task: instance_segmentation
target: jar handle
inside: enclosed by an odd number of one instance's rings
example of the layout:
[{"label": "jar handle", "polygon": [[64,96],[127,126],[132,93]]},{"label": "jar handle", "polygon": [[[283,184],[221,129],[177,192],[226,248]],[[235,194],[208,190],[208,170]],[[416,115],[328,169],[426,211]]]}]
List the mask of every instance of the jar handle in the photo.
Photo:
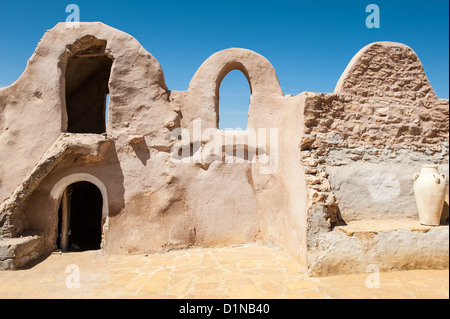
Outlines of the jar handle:
[{"label": "jar handle", "polygon": [[434,179],[435,177],[435,182],[436,184],[440,184],[441,183],[441,179],[440,178],[442,175],[433,174]]},{"label": "jar handle", "polygon": [[413,178],[415,182],[417,179],[420,175],[419,173],[415,173]]}]

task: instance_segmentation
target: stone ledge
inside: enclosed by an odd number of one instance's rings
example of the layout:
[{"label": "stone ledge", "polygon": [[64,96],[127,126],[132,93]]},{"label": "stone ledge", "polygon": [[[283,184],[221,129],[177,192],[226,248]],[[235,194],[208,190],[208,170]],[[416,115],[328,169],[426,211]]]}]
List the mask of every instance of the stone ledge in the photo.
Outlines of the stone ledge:
[{"label": "stone ledge", "polygon": [[30,234],[15,238],[6,238],[0,239],[0,270],[13,270],[25,266],[29,262],[39,257],[42,253],[44,245],[43,237],[40,235],[33,234]]},{"label": "stone ledge", "polygon": [[422,225],[418,220],[407,218],[402,219],[364,220],[351,221],[346,224],[348,225],[336,226],[335,229],[342,232],[348,236],[353,236],[356,232],[356,234],[367,233],[371,233],[375,234],[380,232],[402,230],[409,230],[409,231],[425,233],[433,229],[439,230],[444,229],[449,229],[449,225],[431,226]]},{"label": "stone ledge", "polygon": [[416,219],[404,219],[376,220],[367,220],[353,221],[344,226],[337,226],[331,231],[318,235],[316,239],[319,245],[308,251],[308,273],[313,276],[324,276],[340,274],[361,273],[366,272],[368,266],[375,265],[379,271],[407,270],[416,269],[449,269],[449,225],[443,225],[434,227],[421,225]]}]

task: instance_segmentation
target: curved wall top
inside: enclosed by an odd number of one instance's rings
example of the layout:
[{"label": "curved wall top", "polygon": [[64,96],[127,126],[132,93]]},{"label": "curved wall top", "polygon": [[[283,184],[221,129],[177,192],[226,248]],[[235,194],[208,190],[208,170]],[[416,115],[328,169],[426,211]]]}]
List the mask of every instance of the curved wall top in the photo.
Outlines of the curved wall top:
[{"label": "curved wall top", "polygon": [[[90,50],[90,46],[96,47],[100,42],[104,44],[103,52],[113,60],[109,84],[110,102],[108,133],[115,132],[116,136],[126,129],[150,134],[161,130],[167,120],[171,118],[173,112],[167,106],[167,90],[162,69],[158,61],[142,47],[140,43],[130,35],[101,23],[93,23],[80,23],[79,28],[67,28],[66,23],[60,23],[45,33],[29,61],[23,74],[10,86],[0,89],[0,164],[1,179],[0,192],[0,201],[4,200],[31,173],[34,166],[67,127],[67,119],[65,103],[65,72],[69,57],[79,50]],[[133,121],[136,113],[140,114],[140,122]]]},{"label": "curved wall top", "polygon": [[[106,44],[105,53],[114,60],[112,79],[111,84],[115,89],[119,89],[118,84],[124,84],[127,90],[132,89],[132,83],[139,79],[140,85],[136,88],[142,88],[148,77],[150,86],[158,86],[165,91],[167,90],[162,69],[158,61],[148,52],[143,47],[135,38],[121,31],[99,22],[92,22],[88,23],[80,23],[79,28],[68,28],[65,23],[59,23],[52,29],[47,31],[41,40],[40,40],[34,53],[28,62],[28,64],[22,76],[13,85],[20,81],[25,77],[41,78],[47,82],[54,78],[58,78],[60,71],[64,72],[65,65],[69,57],[77,42],[87,37],[92,37],[99,40],[105,40]],[[122,83],[115,83],[114,81]]]},{"label": "curved wall top", "polygon": [[246,77],[249,82],[252,95],[283,95],[275,70],[269,61],[261,55],[251,50],[239,48],[230,48],[218,52],[209,57],[199,68],[192,79],[189,86],[189,91],[201,92],[205,94],[213,93],[218,94],[220,85],[225,76],[230,72],[234,70],[240,70]]},{"label": "curved wall top", "polygon": [[[275,70],[269,61],[261,55],[251,50],[239,48],[230,48],[218,52],[209,57],[199,68],[191,80],[188,90],[190,101],[188,105],[198,105],[203,109],[196,113],[207,126],[218,128],[219,89],[222,81],[227,74],[234,70],[239,70],[244,74],[249,83],[251,93],[251,97],[249,113],[249,121],[252,114],[252,102],[259,99],[258,106],[253,109],[262,111],[263,104],[270,103],[270,98],[283,97],[283,93]],[[265,98],[265,103],[260,102]],[[193,112],[188,110],[188,114]]]},{"label": "curved wall top", "polygon": [[416,53],[408,46],[400,43],[390,42],[376,42],[368,45],[361,49],[352,59],[343,73],[336,86],[334,92],[364,97],[391,98],[412,100],[421,99],[438,99],[426,76],[422,65]]}]

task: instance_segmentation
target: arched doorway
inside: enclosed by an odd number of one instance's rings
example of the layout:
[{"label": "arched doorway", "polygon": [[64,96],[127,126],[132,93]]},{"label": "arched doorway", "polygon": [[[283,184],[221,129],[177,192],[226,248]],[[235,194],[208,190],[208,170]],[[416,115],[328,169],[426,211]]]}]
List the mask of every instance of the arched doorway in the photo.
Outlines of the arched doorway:
[{"label": "arched doorway", "polygon": [[98,187],[90,182],[80,181],[69,185],[64,189],[58,213],[58,232],[57,247],[64,251],[75,251],[96,250],[101,248],[102,240],[102,221],[103,199],[102,193]]}]

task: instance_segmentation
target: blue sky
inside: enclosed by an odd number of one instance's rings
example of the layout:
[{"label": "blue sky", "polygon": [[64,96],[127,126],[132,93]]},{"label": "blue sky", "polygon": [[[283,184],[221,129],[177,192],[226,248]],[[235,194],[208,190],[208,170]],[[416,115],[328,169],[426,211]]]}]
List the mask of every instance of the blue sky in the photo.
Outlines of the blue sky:
[{"label": "blue sky", "polygon": [[[218,1],[214,0],[170,1],[102,1],[54,0],[42,2],[34,1],[12,1],[0,0],[0,30],[2,38],[0,54],[0,87],[7,86],[20,77],[40,38],[57,23],[67,19],[66,5],[73,3],[80,7],[81,21],[100,21],[132,35],[161,63],[169,90],[186,90],[192,77],[200,65],[213,53],[231,47],[240,47],[250,49],[264,55],[275,67],[284,93],[296,95],[304,91],[321,92],[332,92],[340,76],[352,57],[364,46],[374,41],[392,41],[407,44],[417,53],[423,64],[427,75],[438,96],[442,98],[449,98],[449,2],[445,0],[410,1],[398,0],[381,1],[377,0],[329,1],[290,1],[240,0]],[[248,108],[249,92],[248,84],[241,73],[233,71],[224,80],[221,87],[221,127],[245,127]],[[365,11],[366,6],[373,3],[380,7],[380,29],[368,29],[364,23],[368,15]]]}]

